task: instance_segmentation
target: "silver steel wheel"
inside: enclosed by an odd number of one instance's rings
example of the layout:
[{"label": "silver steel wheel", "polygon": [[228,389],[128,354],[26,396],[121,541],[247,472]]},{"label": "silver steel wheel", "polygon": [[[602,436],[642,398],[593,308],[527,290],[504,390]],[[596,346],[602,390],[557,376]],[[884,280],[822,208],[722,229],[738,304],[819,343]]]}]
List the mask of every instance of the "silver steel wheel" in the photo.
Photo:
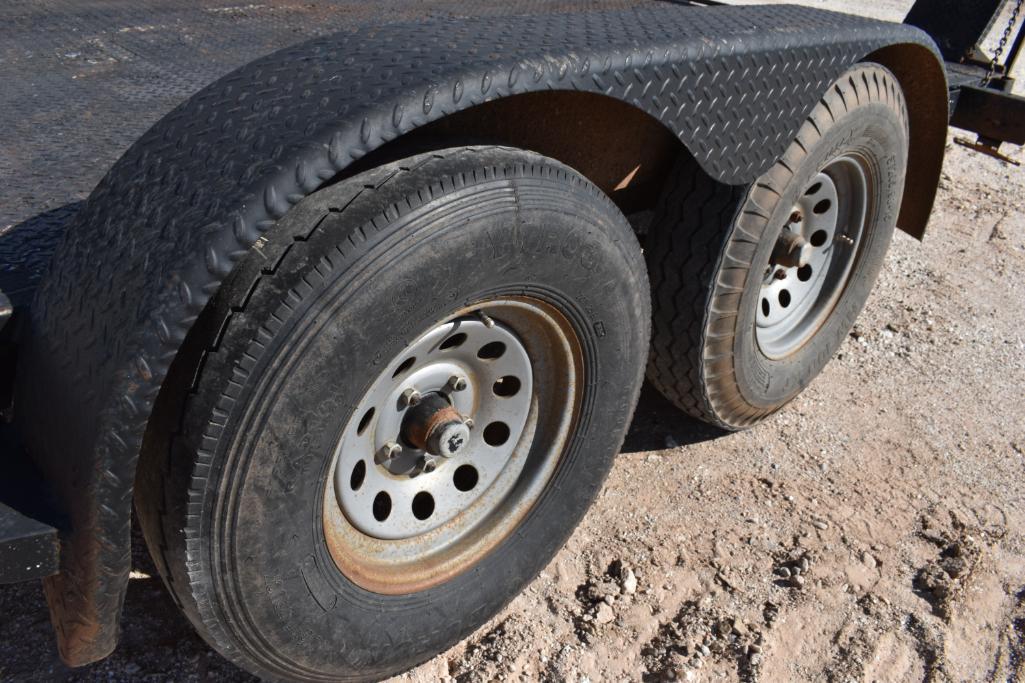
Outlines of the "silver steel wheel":
[{"label": "silver steel wheel", "polygon": [[421,590],[464,570],[508,534],[539,497],[555,469],[576,414],[581,357],[569,324],[549,305],[529,299],[501,299],[460,311],[419,336],[387,364],[364,394],[341,433],[325,495],[324,517],[326,541],[336,563],[353,581],[376,592],[401,593]]},{"label": "silver steel wheel", "polygon": [[778,238],[763,281],[756,320],[756,339],[763,354],[775,360],[786,357],[800,348],[815,334],[829,316],[846,285],[856,259],[863,234],[867,212],[869,185],[863,162],[849,155],[836,158],[812,179],[792,209],[790,219]]}]

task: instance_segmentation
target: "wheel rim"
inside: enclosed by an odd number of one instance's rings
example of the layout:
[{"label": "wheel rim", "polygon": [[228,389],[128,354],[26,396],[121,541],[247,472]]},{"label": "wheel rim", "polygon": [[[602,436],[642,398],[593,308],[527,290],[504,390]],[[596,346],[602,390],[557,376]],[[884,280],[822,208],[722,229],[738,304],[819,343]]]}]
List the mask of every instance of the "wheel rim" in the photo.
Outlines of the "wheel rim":
[{"label": "wheel rim", "polygon": [[846,286],[863,240],[868,203],[869,185],[864,164],[856,157],[847,155],[833,160],[810,181],[793,207],[788,221],[781,231],[762,282],[756,317],[756,339],[763,354],[772,359],[781,359],[799,350],[825,323]]},{"label": "wheel rim", "polygon": [[428,588],[466,570],[504,539],[539,499],[558,464],[578,409],[581,365],[579,346],[570,325],[552,306],[534,299],[505,298],[462,309],[420,335],[389,362],[367,389],[341,432],[324,495],[324,530],[328,548],[338,568],[355,583],[379,593],[407,593]]}]

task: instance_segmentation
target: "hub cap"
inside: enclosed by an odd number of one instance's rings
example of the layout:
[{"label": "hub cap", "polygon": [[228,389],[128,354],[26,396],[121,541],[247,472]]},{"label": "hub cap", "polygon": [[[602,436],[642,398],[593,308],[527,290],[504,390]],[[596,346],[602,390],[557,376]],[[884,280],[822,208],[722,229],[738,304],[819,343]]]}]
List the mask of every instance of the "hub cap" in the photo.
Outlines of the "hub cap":
[{"label": "hub cap", "polygon": [[556,466],[576,414],[580,367],[579,355],[570,326],[553,308],[540,302],[506,299],[462,311],[422,334],[387,364],[365,392],[341,433],[325,495],[325,534],[330,553],[341,570],[357,583],[377,592],[396,593],[420,590],[463,570],[506,536],[539,497]]},{"label": "hub cap", "polygon": [[762,284],[756,318],[756,339],[762,352],[769,358],[778,359],[788,356],[803,346],[826,321],[845,287],[857,256],[863,235],[868,202],[868,184],[863,164],[851,156],[843,156],[833,161],[814,177],[792,209],[789,221],[783,228],[775,246]]}]

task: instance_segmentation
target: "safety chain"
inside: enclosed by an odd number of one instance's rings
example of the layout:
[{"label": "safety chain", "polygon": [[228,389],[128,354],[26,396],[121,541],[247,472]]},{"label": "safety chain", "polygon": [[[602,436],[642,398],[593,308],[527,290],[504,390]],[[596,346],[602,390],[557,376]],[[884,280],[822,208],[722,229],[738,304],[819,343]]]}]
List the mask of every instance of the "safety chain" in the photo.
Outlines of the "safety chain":
[{"label": "safety chain", "polygon": [[1014,8],[1011,13],[1009,21],[996,48],[990,61],[987,73],[982,82],[983,86],[988,85],[996,73],[999,58],[1001,57],[1009,40],[1023,6],[1025,0],[1017,0]]}]

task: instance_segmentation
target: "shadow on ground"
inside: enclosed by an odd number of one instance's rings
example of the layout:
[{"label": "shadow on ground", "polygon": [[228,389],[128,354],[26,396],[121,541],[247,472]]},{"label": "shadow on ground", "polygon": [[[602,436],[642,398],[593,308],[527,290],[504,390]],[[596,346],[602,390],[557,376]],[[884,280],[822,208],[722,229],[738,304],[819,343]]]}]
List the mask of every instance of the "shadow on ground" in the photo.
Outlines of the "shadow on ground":
[{"label": "shadow on ground", "polygon": [[706,424],[685,415],[649,384],[645,381],[633,418],[632,423],[620,452],[631,453],[665,449],[696,444],[728,435],[728,432]]}]

